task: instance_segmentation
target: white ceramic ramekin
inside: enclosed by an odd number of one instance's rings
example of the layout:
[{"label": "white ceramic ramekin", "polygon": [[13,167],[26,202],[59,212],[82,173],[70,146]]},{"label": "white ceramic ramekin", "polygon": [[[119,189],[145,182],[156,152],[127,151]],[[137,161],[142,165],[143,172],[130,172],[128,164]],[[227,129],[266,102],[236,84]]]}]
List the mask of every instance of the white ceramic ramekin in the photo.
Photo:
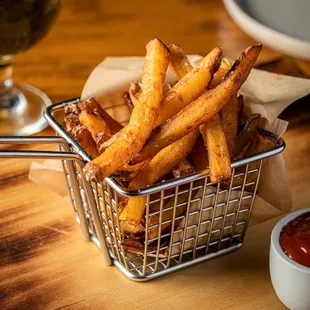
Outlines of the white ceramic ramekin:
[{"label": "white ceramic ramekin", "polygon": [[310,208],[294,211],[279,221],[274,228],[271,235],[270,256],[270,274],[273,286],[278,297],[284,305],[293,310],[310,310],[310,268],[301,265],[293,261],[285,254],[280,245],[279,239],[281,230],[289,221],[306,212],[310,212]]}]

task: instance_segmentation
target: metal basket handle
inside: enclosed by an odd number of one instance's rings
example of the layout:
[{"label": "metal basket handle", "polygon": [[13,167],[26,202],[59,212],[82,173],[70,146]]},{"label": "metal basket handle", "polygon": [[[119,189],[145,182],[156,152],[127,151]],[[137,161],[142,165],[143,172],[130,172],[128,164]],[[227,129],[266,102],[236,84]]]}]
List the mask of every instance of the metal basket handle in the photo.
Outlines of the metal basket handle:
[{"label": "metal basket handle", "polygon": [[[54,136],[24,136],[20,137],[10,136],[0,136],[0,144],[55,144],[60,146],[60,151],[44,151],[22,150],[0,150],[0,158],[9,158],[32,159],[43,159],[66,160],[68,164],[68,169],[71,176],[75,175],[73,161],[75,162],[80,172],[83,170],[84,163],[80,156],[72,152],[66,140],[62,138]],[[72,176],[71,181],[74,184],[73,189],[73,193],[76,200],[77,210],[83,235],[86,240],[90,240],[90,236],[88,228],[87,220],[86,220],[82,201],[79,192],[79,186],[76,178]],[[82,178],[83,186],[87,193],[86,194],[87,203],[90,205],[96,226],[99,228],[100,224],[99,216],[93,198],[91,187],[86,182],[84,178]],[[100,242],[105,264],[110,265],[112,264],[103,233],[101,228],[97,232]]]}]

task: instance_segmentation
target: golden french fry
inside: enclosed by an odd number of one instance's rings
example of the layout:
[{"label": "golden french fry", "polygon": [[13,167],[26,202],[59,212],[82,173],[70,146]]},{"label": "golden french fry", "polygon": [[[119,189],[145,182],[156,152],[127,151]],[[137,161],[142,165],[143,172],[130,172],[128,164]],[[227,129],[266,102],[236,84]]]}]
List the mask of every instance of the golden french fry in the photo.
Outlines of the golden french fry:
[{"label": "golden french fry", "polygon": [[91,98],[79,104],[80,108],[82,109],[80,110],[92,112],[91,113],[100,115],[106,123],[110,129],[112,134],[113,134],[119,131],[124,127],[111,117],[108,113],[103,110],[99,104],[94,98]]},{"label": "golden french fry", "polygon": [[243,157],[247,149],[247,145],[248,147],[251,143],[252,138],[253,139],[258,127],[260,119],[260,115],[258,114],[253,114],[247,119],[245,124],[240,132],[237,137],[234,153],[234,159],[239,159]]},{"label": "golden french fry", "polygon": [[118,177],[117,178],[122,180],[123,181],[130,181],[136,177],[136,176],[143,168],[147,163],[147,161],[134,165],[130,165],[126,164],[124,165],[113,174],[114,177]]},{"label": "golden french fry", "polygon": [[[264,129],[258,128],[251,137],[251,138],[248,142],[244,148],[245,150],[241,152],[243,153],[241,158],[245,156],[250,156],[254,154],[257,154],[264,151],[270,150],[276,147],[277,140],[272,133]],[[234,187],[242,185],[244,180],[244,175],[233,178],[233,185]],[[246,176],[246,183],[254,182],[257,177],[257,172],[252,172]],[[254,162],[249,165],[249,170],[255,169],[259,167],[259,162]],[[246,186],[246,191],[253,191],[256,185]],[[229,184],[221,184],[221,187],[228,188]],[[238,169],[240,173],[245,171],[245,167]]]},{"label": "golden french fry", "polygon": [[171,119],[165,122],[159,129],[148,141],[140,152],[131,160],[131,164],[135,164],[152,157],[162,149],[168,145],[179,139],[189,132],[196,129],[199,126],[210,119],[222,109],[225,105],[238,91],[248,76],[261,50],[261,45],[257,45],[246,49],[232,67],[226,76],[224,81],[215,88],[208,91],[202,95],[196,100],[187,105],[187,106]]},{"label": "golden french fry", "polygon": [[139,152],[150,135],[154,124],[158,117],[160,104],[162,99],[165,76],[169,60],[169,52],[166,46],[158,39],[154,39],[147,44],[147,49],[142,78],[142,93],[139,99],[139,103],[134,108],[128,125],[122,129],[120,134],[116,141],[112,144],[98,157],[94,160],[90,162],[84,167],[83,171],[87,179],[101,181],[106,177],[112,174],[123,165],[127,163],[133,156]]},{"label": "golden french fry", "polygon": [[184,158],[172,171],[174,178],[183,177],[194,173],[195,172],[195,168],[193,166],[189,161],[187,158]]},{"label": "golden french fry", "polygon": [[124,95],[124,101],[130,113],[131,113],[134,107],[134,105],[130,97],[130,94],[127,92],[125,92]]},{"label": "golden french fry", "polygon": [[94,141],[96,141],[98,149],[100,146],[100,144],[107,140],[112,136],[111,131],[107,124],[104,120],[99,114],[97,115],[92,113],[88,111],[82,111],[79,116],[80,123],[88,129],[91,134]]},{"label": "golden french fry", "polygon": [[176,114],[191,102],[200,96],[205,90],[207,86],[211,80],[213,76],[214,72],[216,72],[220,64],[222,52],[220,48],[216,47],[202,60],[196,68],[192,70],[185,76],[166,93],[162,101],[161,106],[161,112],[155,124],[154,128],[161,124]]},{"label": "golden french fry", "polygon": [[[155,156],[137,175],[129,184],[129,189],[140,189],[152,184],[164,176],[183,159],[190,153],[194,145],[199,134],[199,131],[194,131],[164,149]],[[129,197],[127,206],[126,206],[120,216],[122,230],[127,233],[134,233],[131,231],[126,231],[127,228],[132,229],[127,222],[134,224],[140,225],[145,209],[146,197],[144,196],[139,197]]]},{"label": "golden french fry", "polygon": [[110,139],[107,140],[100,144],[99,151],[100,155],[102,153],[116,141],[117,141],[117,140],[121,135],[124,128],[123,129],[111,136]]},{"label": "golden french fry", "polygon": [[[230,158],[229,155],[225,136],[221,124],[220,116],[216,113],[213,118],[200,126],[200,132],[206,145],[208,145],[208,154],[210,166],[210,176],[213,183],[224,181],[231,178]],[[170,66],[177,76],[178,78],[182,78],[192,67],[181,48],[174,45],[170,47],[171,55]],[[214,76],[212,81],[214,87],[219,84],[230,69],[230,64],[226,59],[222,61],[222,68]],[[229,117],[232,116],[230,107],[224,111],[225,121],[229,121]],[[238,113],[235,114],[236,126],[235,137],[237,133],[237,121]],[[222,111],[232,103],[230,101],[223,109]],[[234,95],[235,101],[238,101]]]},{"label": "golden french fry", "polygon": [[214,75],[212,80],[210,84],[211,87],[215,87],[220,84],[225,76],[229,71],[231,67],[231,65],[229,61],[225,58],[223,58],[221,62],[220,66],[218,70]]},{"label": "golden french fry", "polygon": [[133,81],[135,82],[131,82],[129,89],[129,92],[130,98],[134,106],[137,105],[138,101],[138,98],[141,96],[142,90],[140,85],[139,82]]},{"label": "golden french fry", "polygon": [[70,133],[70,134],[86,152],[88,154],[93,158],[96,158],[99,154],[98,150],[97,149],[96,144],[92,137],[90,132],[82,125],[77,125]]},{"label": "golden french fry", "polygon": [[224,132],[222,128],[220,118],[218,114],[216,115],[206,122],[200,126],[200,131],[204,139],[204,143],[207,145],[209,162],[210,170],[210,178],[212,183],[219,183],[227,180],[231,178],[231,165],[230,158]]},{"label": "golden french fry", "polygon": [[191,64],[180,46],[173,44],[168,45],[168,47],[170,51],[170,62],[169,64],[170,68],[177,78],[180,80],[188,73],[193,69],[193,68]]},{"label": "golden french fry", "polygon": [[204,142],[201,135],[200,135],[197,140],[195,145],[190,155],[192,161],[196,171],[201,171],[205,170],[209,168],[209,164],[207,148],[204,146]]},{"label": "golden french fry", "polygon": [[74,128],[80,124],[79,118],[80,110],[80,109],[77,104],[71,103],[69,103],[65,108],[65,118],[64,118],[66,130],[69,131],[73,130]]},{"label": "golden french fry", "polygon": [[238,111],[238,121],[239,119],[238,125],[241,125],[241,117],[243,113],[244,102],[243,97],[244,96],[240,95],[237,97],[239,106]]},{"label": "golden french fry", "polygon": [[[225,135],[226,141],[228,147],[229,155],[232,156],[234,150],[237,133],[238,125],[238,116],[240,112],[240,105],[235,94],[231,99],[223,108],[220,112],[221,124]],[[215,74],[211,82],[210,86],[215,87],[220,84],[223,80],[225,76],[229,71],[231,67],[230,62],[225,58],[222,59],[221,65],[219,69]]]},{"label": "golden french fry", "polygon": [[240,107],[239,104],[237,97],[234,95],[229,102],[223,108],[220,112],[220,115],[222,127],[225,135],[227,145],[230,157],[232,157],[235,147],[238,128],[238,124],[239,120],[238,116]]}]

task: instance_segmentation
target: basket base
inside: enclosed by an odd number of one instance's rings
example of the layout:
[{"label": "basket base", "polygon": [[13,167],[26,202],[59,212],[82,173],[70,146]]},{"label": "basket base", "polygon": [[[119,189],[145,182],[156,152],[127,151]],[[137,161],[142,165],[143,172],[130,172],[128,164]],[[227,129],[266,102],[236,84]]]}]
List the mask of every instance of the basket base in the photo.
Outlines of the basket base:
[{"label": "basket base", "polygon": [[244,243],[239,243],[226,249],[221,250],[217,252],[206,255],[187,261],[183,262],[180,264],[173,266],[167,268],[144,276],[129,271],[110,253],[112,257],[112,262],[125,276],[131,280],[138,282],[142,282],[154,279],[171,273],[180,270],[194,265],[217,257],[226,254],[230,253],[241,248]]}]

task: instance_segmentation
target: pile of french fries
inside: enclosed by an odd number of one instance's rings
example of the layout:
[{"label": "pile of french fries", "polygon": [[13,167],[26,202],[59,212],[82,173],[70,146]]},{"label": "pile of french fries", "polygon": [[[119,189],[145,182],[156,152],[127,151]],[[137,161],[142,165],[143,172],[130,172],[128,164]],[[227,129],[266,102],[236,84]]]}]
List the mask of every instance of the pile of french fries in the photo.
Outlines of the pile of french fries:
[{"label": "pile of french fries", "polygon": [[[243,100],[238,91],[247,78],[261,50],[261,45],[252,46],[246,49],[232,66],[227,59],[222,57],[222,50],[216,46],[194,69],[180,47],[173,44],[167,46],[157,38],[147,43],[145,59],[141,81],[132,82],[124,96],[124,100],[131,114],[129,123],[124,127],[108,115],[93,98],[78,104],[69,104],[66,108],[65,124],[68,131],[93,159],[86,165],[83,172],[88,180],[102,182],[104,178],[112,176],[129,189],[140,189],[151,185],[168,176],[177,178],[203,170],[209,169],[211,183],[220,183],[224,187],[229,184],[232,176],[231,161],[255,154],[275,147],[276,140],[271,133],[259,128],[260,115],[255,114],[242,123]],[[132,247],[139,248],[137,238],[145,233],[145,221],[144,217],[146,197],[131,197],[121,202],[120,213],[121,229],[126,236],[131,237],[127,241],[128,248]],[[179,80],[164,93],[165,77],[168,66]],[[149,232],[152,238],[158,236],[158,227]],[[150,224],[158,223],[158,217],[154,216],[149,219]],[[234,178],[234,184],[242,184],[244,178]],[[164,212],[164,221],[173,215],[168,212]],[[178,216],[187,210],[178,207]],[[162,225],[161,229],[166,230],[168,225]]]}]

